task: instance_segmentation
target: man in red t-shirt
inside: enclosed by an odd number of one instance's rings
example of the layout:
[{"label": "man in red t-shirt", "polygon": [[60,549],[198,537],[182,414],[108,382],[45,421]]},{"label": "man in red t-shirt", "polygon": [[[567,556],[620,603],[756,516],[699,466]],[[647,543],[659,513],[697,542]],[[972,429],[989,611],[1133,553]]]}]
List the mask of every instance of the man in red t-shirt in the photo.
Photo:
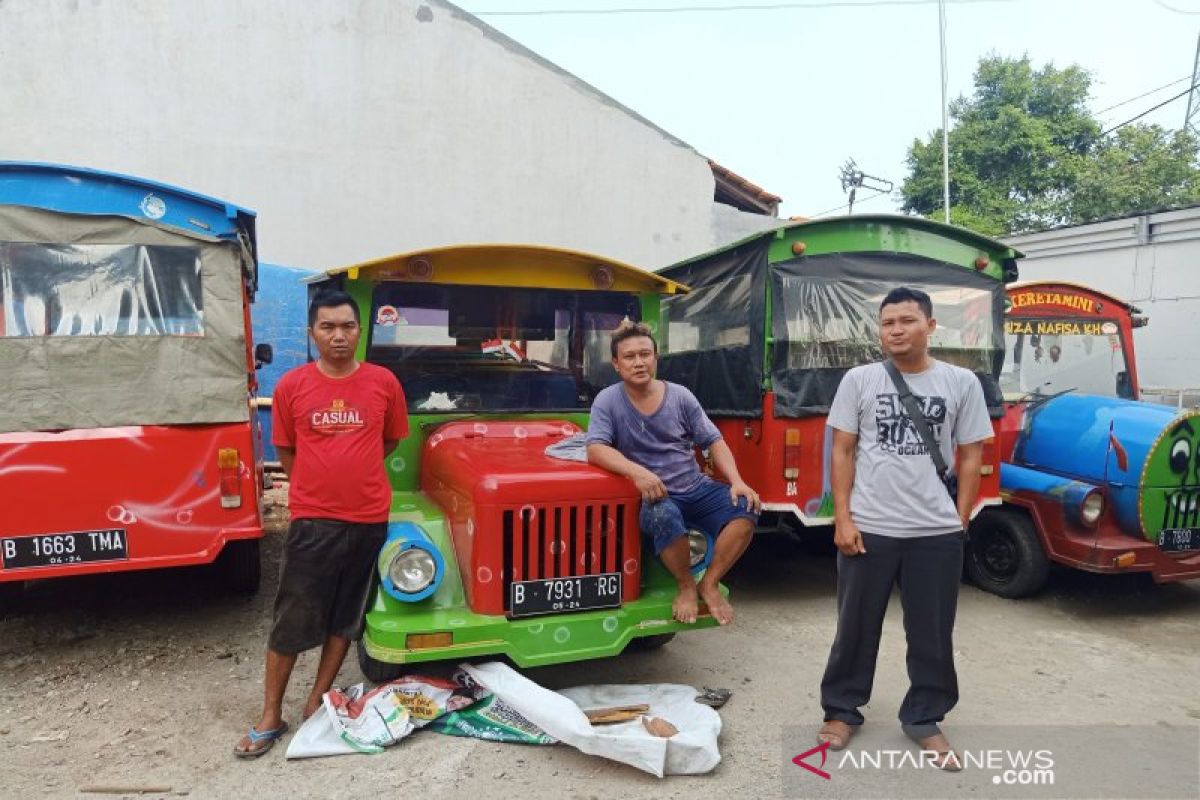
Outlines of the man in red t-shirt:
[{"label": "man in red t-shirt", "polygon": [[291,517],[266,660],[264,709],[260,720],[235,747],[234,754],[247,759],[264,754],[288,729],[282,717],[283,697],[299,652],[322,647],[316,678],[304,708],[305,720],[319,709],[344,660],[351,642],[360,635],[379,550],[385,540],[392,495],[383,460],[408,433],[406,402],[400,384],[390,370],[354,360],[361,332],[358,307],[346,292],[326,291],[315,296],[309,308],[309,332],[320,356],[317,361],[288,371],[277,384],[272,403],[273,442],[290,481],[289,502]]}]

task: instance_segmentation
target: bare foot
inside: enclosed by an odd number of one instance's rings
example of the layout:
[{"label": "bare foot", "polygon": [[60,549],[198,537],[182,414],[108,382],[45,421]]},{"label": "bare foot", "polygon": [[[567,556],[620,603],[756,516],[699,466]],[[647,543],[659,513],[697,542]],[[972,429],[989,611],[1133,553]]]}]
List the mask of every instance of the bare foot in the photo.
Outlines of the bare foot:
[{"label": "bare foot", "polygon": [[696,587],[680,588],[673,602],[673,617],[681,623],[690,624],[695,622],[698,615],[698,596]]},{"label": "bare foot", "polygon": [[322,698],[319,696],[315,698],[309,697],[305,705],[303,712],[302,719],[306,721],[323,706]]},{"label": "bare foot", "polygon": [[721,593],[718,587],[701,582],[698,586],[698,592],[707,607],[710,614],[722,625],[730,624],[734,618],[733,608]]},{"label": "bare foot", "polygon": [[820,727],[817,734],[818,744],[828,742],[831,750],[838,751],[842,750],[846,747],[856,731],[856,727],[839,720],[826,720]]},{"label": "bare foot", "polygon": [[922,757],[928,758],[931,765],[945,771],[956,772],[963,770],[959,755],[952,749],[950,744],[943,734],[939,733],[932,736],[916,740],[922,751],[932,755]]}]

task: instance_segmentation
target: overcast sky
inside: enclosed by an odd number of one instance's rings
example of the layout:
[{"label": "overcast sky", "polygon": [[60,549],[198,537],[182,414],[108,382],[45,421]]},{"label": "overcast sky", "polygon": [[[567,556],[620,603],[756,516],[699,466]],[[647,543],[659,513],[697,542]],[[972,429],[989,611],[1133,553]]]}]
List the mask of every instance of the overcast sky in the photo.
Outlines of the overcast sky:
[{"label": "overcast sky", "polygon": [[[900,183],[906,174],[905,157],[908,146],[941,126],[937,4],[915,0],[794,0],[817,8],[591,15],[505,16],[487,12],[594,8],[611,9],[782,4],[788,0],[457,0],[460,6],[694,146],[702,153],[785,199],[780,214],[814,216],[845,204],[838,178],[839,165],[852,156],[865,172]],[[1119,123],[1189,87],[1200,26],[1200,0],[947,0],[947,39],[950,97],[971,92],[974,67],[983,55],[1030,56],[1035,64],[1080,65],[1094,74],[1092,108],[1098,111],[1171,82],[1173,86],[1099,115],[1105,123]],[[1174,129],[1184,123],[1186,96],[1145,118]],[[898,205],[886,194],[855,208],[891,212]]]}]

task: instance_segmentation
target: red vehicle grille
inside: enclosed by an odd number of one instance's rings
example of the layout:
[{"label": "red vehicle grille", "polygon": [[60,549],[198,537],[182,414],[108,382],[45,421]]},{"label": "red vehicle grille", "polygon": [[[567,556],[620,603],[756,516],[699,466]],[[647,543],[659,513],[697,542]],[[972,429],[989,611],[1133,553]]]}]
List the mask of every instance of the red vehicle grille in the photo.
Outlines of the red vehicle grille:
[{"label": "red vehicle grille", "polygon": [[569,506],[526,506],[501,510],[504,608],[508,609],[511,583],[517,581],[616,573],[622,574],[622,601],[637,599],[640,579],[640,544],[634,506],[628,503],[594,503]]}]

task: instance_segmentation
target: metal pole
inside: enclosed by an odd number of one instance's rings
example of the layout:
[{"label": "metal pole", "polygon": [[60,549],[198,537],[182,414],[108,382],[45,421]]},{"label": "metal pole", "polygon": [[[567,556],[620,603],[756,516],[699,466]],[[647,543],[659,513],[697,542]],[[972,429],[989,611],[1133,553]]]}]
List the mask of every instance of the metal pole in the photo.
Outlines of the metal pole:
[{"label": "metal pole", "polygon": [[939,24],[941,79],[942,133],[943,181],[944,221],[950,224],[950,199],[948,145],[948,118],[947,95],[948,76],[946,58],[946,41],[945,0],[939,0]]}]

